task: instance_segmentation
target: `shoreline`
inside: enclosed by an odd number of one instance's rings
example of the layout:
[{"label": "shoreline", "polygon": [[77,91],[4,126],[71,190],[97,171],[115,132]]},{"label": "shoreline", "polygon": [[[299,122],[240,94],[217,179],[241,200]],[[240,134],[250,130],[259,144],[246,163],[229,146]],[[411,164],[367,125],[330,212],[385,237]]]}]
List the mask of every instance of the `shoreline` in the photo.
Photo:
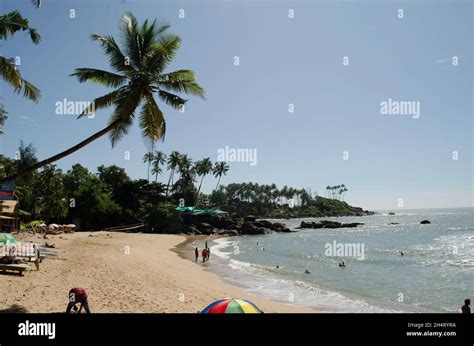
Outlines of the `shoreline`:
[{"label": "shoreline", "polygon": [[222,298],[233,297],[251,300],[267,313],[309,313],[315,311],[254,296],[235,286],[222,282],[216,274],[205,270],[205,266],[198,265],[180,255],[176,250],[193,241],[194,237],[187,237],[178,235],[110,232],[101,231],[97,232],[78,232],[71,234],[49,235],[47,241],[40,235],[22,234],[16,236],[20,240],[31,240],[41,244],[46,241],[56,246],[57,258],[47,258],[41,263],[39,272],[32,268],[25,272],[23,277],[15,275],[1,275],[0,290],[5,298],[0,303],[0,312],[63,313],[67,307],[69,289],[76,287],[84,287],[89,295],[89,303],[93,313],[196,313],[214,301]]}]

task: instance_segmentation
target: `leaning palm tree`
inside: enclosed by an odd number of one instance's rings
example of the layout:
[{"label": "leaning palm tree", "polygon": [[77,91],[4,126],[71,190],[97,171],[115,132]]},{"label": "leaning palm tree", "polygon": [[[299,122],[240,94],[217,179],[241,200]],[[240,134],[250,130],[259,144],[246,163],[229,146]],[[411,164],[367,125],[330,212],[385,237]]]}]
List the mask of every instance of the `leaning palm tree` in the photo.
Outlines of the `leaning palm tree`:
[{"label": "leaning palm tree", "polygon": [[178,110],[187,101],[173,92],[190,94],[204,98],[204,89],[198,84],[193,71],[189,70],[179,70],[167,73],[165,71],[175,56],[181,42],[180,37],[166,32],[169,26],[159,26],[156,21],[150,23],[147,19],[140,27],[134,16],[130,13],[126,13],[120,27],[121,41],[119,45],[112,36],[92,35],[92,39],[99,42],[106,54],[114,72],[91,68],[79,68],[71,75],[77,77],[80,82],[91,82],[114,88],[112,92],[97,98],[79,117],[89,114],[93,109],[97,110],[113,106],[113,111],[108,121],[108,126],[72,147],[11,176],[1,179],[0,182],[16,178],[41,167],[71,154],[104,135],[108,133],[113,147],[117,144],[122,137],[127,134],[134,121],[137,114],[140,128],[144,137],[154,141],[165,140],[166,125],[163,113],[155,100],[154,95],[158,95],[159,100]]},{"label": "leaning palm tree", "polygon": [[196,162],[195,165],[196,174],[201,178],[197,193],[198,197],[200,192],[203,180],[204,177],[209,174],[213,171],[213,166],[210,158],[205,158],[201,160]]},{"label": "leaning palm tree", "polygon": [[223,161],[220,162],[216,162],[213,171],[213,173],[216,178],[218,177],[218,181],[215,190],[217,190],[219,186],[222,175],[224,175],[224,177],[229,170],[229,166]]},{"label": "leaning palm tree", "polygon": [[181,154],[177,151],[172,151],[169,156],[168,158],[167,165],[168,170],[170,170],[170,175],[167,186],[167,195],[169,194],[170,188],[170,187],[173,183],[174,174],[176,169],[177,169],[181,159]]},{"label": "leaning palm tree", "polygon": [[[15,63],[15,59],[0,55],[0,77],[11,86],[12,86],[16,94],[23,92],[24,97],[35,102],[38,102],[40,98],[40,92],[38,88],[23,78]],[[7,40],[19,31],[27,31],[33,43],[36,44],[40,43],[41,38],[37,30],[30,27],[28,20],[22,17],[19,11],[12,11],[0,16],[0,40]]]},{"label": "leaning palm tree", "polygon": [[150,166],[153,161],[155,157],[155,154],[152,152],[147,152],[143,157],[143,162],[148,164],[147,171],[147,179],[149,182],[150,178]]},{"label": "leaning palm tree", "polygon": [[166,156],[163,152],[157,151],[154,156],[152,163],[152,174],[155,174],[155,183],[156,181],[157,183],[158,175],[162,173],[162,167],[166,162]]}]

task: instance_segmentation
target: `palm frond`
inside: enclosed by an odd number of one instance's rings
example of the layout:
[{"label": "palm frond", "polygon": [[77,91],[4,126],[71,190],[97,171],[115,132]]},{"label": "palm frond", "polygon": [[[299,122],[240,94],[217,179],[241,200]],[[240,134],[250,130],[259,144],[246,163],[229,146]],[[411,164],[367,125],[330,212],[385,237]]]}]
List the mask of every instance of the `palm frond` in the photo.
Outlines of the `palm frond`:
[{"label": "palm frond", "polygon": [[122,96],[130,90],[128,86],[123,86],[125,87],[120,88],[100,97],[94,99],[93,103],[86,108],[78,117],[79,119],[85,115],[89,114],[93,111],[111,106],[114,102],[118,101]]},{"label": "palm frond", "polygon": [[142,97],[140,90],[135,89],[131,89],[129,93],[124,93],[120,98],[113,102],[116,106],[114,112],[111,116],[109,120],[109,124],[118,123],[114,130],[110,132],[109,137],[111,141],[113,148],[125,134],[127,134],[130,127],[133,123],[135,116],[135,111],[141,101]]},{"label": "palm frond", "polygon": [[70,76],[76,76],[80,82],[88,81],[99,84],[109,87],[118,87],[122,85],[126,81],[126,77],[110,72],[102,70],[90,68],[76,68],[74,73],[70,74]]},{"label": "palm frond", "polygon": [[0,16],[0,39],[7,39],[13,36],[16,32],[21,31],[28,31],[32,42],[36,44],[40,42],[41,38],[39,34],[36,29],[31,28],[27,19],[23,17],[17,9]]},{"label": "palm frond", "polygon": [[108,58],[111,65],[116,71],[121,72],[134,72],[133,67],[129,64],[127,64],[128,60],[123,53],[113,37],[111,36],[105,36],[93,34],[92,39],[96,41],[99,41],[102,47]]},{"label": "palm frond", "polygon": [[38,102],[41,96],[40,90],[32,84],[22,78],[21,73],[17,69],[14,63],[13,59],[0,56],[0,74],[1,78],[11,85],[14,89],[14,91],[18,94],[23,90],[24,97],[29,99],[35,102]]},{"label": "palm frond", "polygon": [[152,95],[149,94],[145,96],[144,103],[140,115],[140,127],[142,130],[143,137],[147,137],[155,141],[161,139],[163,142],[164,140],[166,129],[166,125],[164,117],[161,111],[157,105]]},{"label": "palm frond", "polygon": [[160,75],[155,81],[158,87],[170,91],[178,92],[195,95],[205,99],[205,92],[203,88],[197,83],[197,79],[193,71],[189,70],[179,70],[169,73]]},{"label": "palm frond", "polygon": [[180,109],[188,100],[186,100],[174,94],[161,90],[159,90],[158,93],[160,99],[168,105],[176,109]]}]

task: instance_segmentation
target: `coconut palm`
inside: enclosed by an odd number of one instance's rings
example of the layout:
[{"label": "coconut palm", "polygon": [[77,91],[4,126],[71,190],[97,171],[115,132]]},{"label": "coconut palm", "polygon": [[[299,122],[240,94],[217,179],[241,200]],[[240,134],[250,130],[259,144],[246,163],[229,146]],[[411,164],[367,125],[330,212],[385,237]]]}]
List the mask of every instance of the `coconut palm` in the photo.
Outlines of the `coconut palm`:
[{"label": "coconut palm", "polygon": [[152,163],[152,174],[155,174],[155,183],[156,181],[157,183],[158,175],[162,173],[162,167],[166,162],[166,156],[163,152],[157,151],[154,156]]},{"label": "coconut palm", "polygon": [[153,161],[155,157],[155,154],[152,152],[147,152],[143,157],[143,162],[148,164],[147,173],[147,179],[149,182],[150,178],[150,166]]},{"label": "coconut palm", "polygon": [[209,174],[213,172],[213,166],[210,158],[205,158],[201,160],[196,162],[195,165],[196,174],[201,178],[197,193],[198,197],[201,189],[202,184],[203,180],[204,177]]},{"label": "coconut palm", "polygon": [[168,167],[167,165],[168,170],[170,170],[170,175],[167,186],[167,195],[168,195],[170,188],[171,185],[172,187],[175,170],[178,168],[179,163],[181,159],[181,154],[177,151],[172,151],[168,157],[167,163]]},{"label": "coconut palm", "polygon": [[217,190],[219,186],[222,175],[224,175],[224,177],[229,170],[229,166],[223,161],[219,162],[216,162],[214,167],[213,169],[213,173],[215,177],[218,177],[217,185],[215,190]]},{"label": "coconut palm", "polygon": [[127,134],[134,121],[137,114],[140,128],[144,137],[153,141],[164,140],[166,129],[164,116],[153,95],[157,95],[160,100],[173,108],[178,109],[188,101],[173,93],[186,93],[204,98],[204,89],[198,84],[193,71],[189,70],[179,70],[167,73],[165,71],[175,56],[181,42],[178,36],[167,33],[169,26],[157,24],[156,20],[150,23],[147,19],[140,27],[134,16],[130,13],[126,13],[120,26],[121,38],[120,44],[111,36],[93,34],[91,38],[100,44],[108,58],[114,72],[91,68],[79,68],[71,75],[78,78],[79,82],[91,82],[114,88],[112,92],[95,99],[91,106],[86,108],[79,118],[94,110],[113,107],[113,111],[106,127],[74,146],[60,153],[29,167],[26,171],[22,171],[1,180],[14,179],[24,174],[67,156],[108,133],[113,148],[123,136]]},{"label": "coconut palm", "polygon": [[1,136],[4,132],[3,127],[7,118],[8,118],[7,113],[7,111],[5,109],[3,104],[0,104],[0,134]]},{"label": "coconut palm", "polygon": [[[2,79],[13,87],[14,91],[18,94],[22,92],[24,97],[35,102],[38,102],[40,98],[40,92],[38,88],[23,78],[15,63],[15,59],[0,55],[0,75]],[[40,43],[41,38],[37,30],[30,27],[28,20],[22,17],[19,11],[12,11],[0,16],[0,40],[7,40],[19,31],[27,31],[33,43],[36,44]]]}]

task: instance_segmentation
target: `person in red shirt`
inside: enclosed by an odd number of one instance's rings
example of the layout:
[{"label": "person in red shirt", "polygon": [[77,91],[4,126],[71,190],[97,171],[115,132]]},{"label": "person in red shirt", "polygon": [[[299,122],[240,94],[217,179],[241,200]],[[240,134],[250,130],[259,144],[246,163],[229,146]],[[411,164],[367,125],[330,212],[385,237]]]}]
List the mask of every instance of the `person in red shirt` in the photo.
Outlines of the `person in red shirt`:
[{"label": "person in red shirt", "polygon": [[203,249],[202,252],[203,264],[206,260],[207,254],[207,249]]},{"label": "person in red shirt", "polygon": [[195,262],[197,263],[199,255],[199,252],[198,247],[195,247],[194,254],[195,252]]},{"label": "person in red shirt", "polygon": [[[85,309],[86,313],[91,313],[88,302],[88,296],[86,291],[82,288],[76,287],[78,288],[72,288],[69,292],[69,302],[67,308],[66,313],[71,313],[71,309],[78,313],[81,313],[83,308]],[[79,303],[80,304],[80,308],[79,308],[75,305]]]}]

